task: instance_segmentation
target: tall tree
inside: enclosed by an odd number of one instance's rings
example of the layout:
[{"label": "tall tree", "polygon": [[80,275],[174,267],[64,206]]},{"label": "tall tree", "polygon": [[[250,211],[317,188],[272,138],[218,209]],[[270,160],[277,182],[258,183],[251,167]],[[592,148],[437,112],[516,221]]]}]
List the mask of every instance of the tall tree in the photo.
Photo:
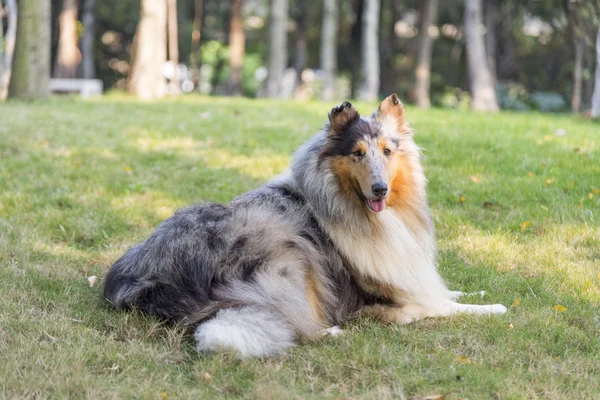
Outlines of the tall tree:
[{"label": "tall tree", "polygon": [[497,81],[496,52],[497,52],[497,37],[496,33],[501,14],[500,5],[500,0],[485,0],[484,7],[484,17],[485,19],[484,24],[486,28],[485,33],[485,45],[488,65],[494,85]]},{"label": "tall tree", "polygon": [[482,4],[481,0],[466,0],[465,15],[465,33],[470,84],[472,101],[471,106],[473,110],[494,112],[499,110],[496,97],[493,80],[488,65],[484,41],[484,33],[482,21]]},{"label": "tall tree", "polygon": [[296,11],[295,19],[296,23],[296,35],[295,42],[296,40],[294,60],[294,66],[297,76],[297,82],[299,85],[302,81],[301,76],[307,65],[307,40],[306,36],[307,26],[307,9],[308,1],[305,0],[297,2],[295,11]]},{"label": "tall tree", "polygon": [[[364,4],[365,0],[355,0],[354,7],[354,13],[355,17],[351,32],[351,43],[360,46],[362,38],[362,32],[363,30],[362,21],[364,10]],[[351,58],[351,94],[352,98],[357,98],[360,90],[361,82],[361,68],[362,64],[360,55]]]},{"label": "tall tree", "polygon": [[380,81],[379,48],[378,34],[379,26],[379,14],[380,0],[365,0],[362,19],[361,56],[361,83],[359,97],[361,100],[370,101],[376,100],[378,96]]},{"label": "tall tree", "polygon": [[268,73],[266,85],[266,91],[267,97],[274,98],[282,97],[282,81],[284,72],[287,65],[287,33],[288,11],[289,5],[288,0],[271,0],[269,36],[268,67]]},{"label": "tall tree", "polygon": [[78,70],[81,59],[81,54],[78,45],[77,23],[78,5],[78,0],[63,0],[62,7],[59,17],[59,35],[58,50],[54,70],[54,78],[67,78],[72,79],[77,77]]},{"label": "tall tree", "polygon": [[415,72],[415,79],[414,94],[417,105],[422,108],[429,108],[431,104],[430,99],[430,81],[431,69],[432,49],[433,39],[430,33],[430,27],[436,23],[438,0],[424,0],[422,4],[417,56],[417,62]]},{"label": "tall tree", "polygon": [[194,0],[194,15],[191,39],[191,54],[190,58],[191,64],[192,78],[195,86],[199,85],[200,53],[199,55],[201,35],[203,15],[203,0]]},{"label": "tall tree", "polygon": [[20,0],[18,4],[18,12],[16,42],[18,45],[15,50],[12,73],[9,90],[9,97],[25,99],[47,98],[50,93],[49,89],[51,36],[51,6],[48,0]]},{"label": "tall tree", "polygon": [[2,52],[3,32],[2,16],[0,14],[0,100],[5,100],[8,94],[8,89],[11,77],[12,67],[12,62],[14,53],[16,38],[18,13],[16,0],[7,0],[7,20],[8,24],[4,44],[4,52]]},{"label": "tall tree", "polygon": [[242,0],[230,0],[231,9],[230,10],[229,33],[229,52],[230,76],[228,84],[228,91],[230,95],[242,95],[242,74],[243,60],[245,52],[245,37],[243,25],[242,10]]},{"label": "tall tree", "polygon": [[167,0],[167,16],[168,52],[168,58],[173,68],[173,74],[170,80],[172,94],[179,94],[179,55],[178,32],[177,9],[177,0]]},{"label": "tall tree", "polygon": [[572,44],[574,60],[573,71],[573,80],[571,100],[571,109],[573,113],[577,113],[580,111],[582,98],[582,88],[583,66],[584,50],[585,44],[577,23],[576,22],[572,7],[569,0],[563,0],[563,6],[567,19],[569,38]]},{"label": "tall tree", "polygon": [[596,56],[595,79],[594,90],[592,98],[592,104],[591,115],[595,118],[600,117],[600,27],[597,33],[595,51],[596,49]]},{"label": "tall tree", "polygon": [[328,101],[333,100],[335,96],[337,57],[337,35],[339,14],[337,0],[324,0],[323,15],[323,21],[321,31],[321,37],[320,58],[321,68],[323,72],[323,88],[322,99]]},{"label": "tall tree", "polygon": [[164,96],[166,89],[166,83],[162,71],[162,66],[166,60],[166,35],[167,3],[163,0],[141,0],[140,20],[137,27],[134,39],[131,71],[129,76],[128,87],[128,92],[137,96],[142,99],[155,99]]},{"label": "tall tree", "polygon": [[96,77],[94,48],[95,36],[95,14],[96,0],[83,0],[82,18],[82,22],[84,30],[81,40],[81,48],[82,58],[81,62],[82,72],[82,77],[85,79],[92,79]]}]

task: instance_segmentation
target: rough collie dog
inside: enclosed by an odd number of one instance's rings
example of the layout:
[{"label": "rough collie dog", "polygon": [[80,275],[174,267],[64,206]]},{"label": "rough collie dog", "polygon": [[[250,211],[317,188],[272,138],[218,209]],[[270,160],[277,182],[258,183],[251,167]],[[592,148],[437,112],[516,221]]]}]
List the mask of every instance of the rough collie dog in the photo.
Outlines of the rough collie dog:
[{"label": "rough collie dog", "polygon": [[242,356],[268,356],[283,352],[300,336],[313,338],[361,313],[374,315],[385,321],[406,324],[426,317],[445,316],[457,313],[498,314],[506,312],[504,305],[480,305],[460,304],[454,301],[461,293],[450,291],[437,271],[434,232],[426,197],[426,181],[420,161],[420,153],[405,117],[404,107],[395,94],[382,101],[376,113],[363,118],[348,101],[330,111],[328,124],[296,152],[289,171],[262,187],[235,199],[229,204],[200,204],[179,211],[160,225],[146,241],[131,248],[113,266],[105,279],[104,296],[116,308],[141,310],[166,320],[192,325],[198,350],[234,349]]}]

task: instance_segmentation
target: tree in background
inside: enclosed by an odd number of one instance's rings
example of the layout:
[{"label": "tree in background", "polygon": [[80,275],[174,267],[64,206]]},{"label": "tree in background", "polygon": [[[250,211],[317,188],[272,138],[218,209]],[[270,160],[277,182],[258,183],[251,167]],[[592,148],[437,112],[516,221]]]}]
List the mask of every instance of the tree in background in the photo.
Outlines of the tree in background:
[{"label": "tree in background", "polygon": [[81,53],[78,46],[77,22],[78,8],[78,0],[63,0],[62,5],[62,9],[59,16],[59,35],[58,52],[55,63],[53,77],[58,78],[73,79],[77,77],[79,66],[81,59]]},{"label": "tree in background", "polygon": [[415,78],[414,93],[416,104],[422,108],[428,108],[431,106],[430,95],[430,86],[431,64],[433,39],[430,33],[430,27],[436,23],[437,7],[438,7],[437,0],[424,0],[422,5],[417,54],[417,63],[415,71]]},{"label": "tree in background", "polygon": [[337,58],[337,41],[338,19],[339,17],[337,0],[324,0],[323,5],[323,21],[321,31],[320,63],[323,74],[323,86],[322,99],[328,101],[335,99]]},{"label": "tree in background", "polygon": [[24,99],[46,98],[50,94],[49,90],[51,38],[51,11],[50,2],[46,0],[19,0],[18,7],[16,45],[9,91],[9,97]]},{"label": "tree in background", "polygon": [[177,94],[180,92],[179,81],[179,55],[178,32],[177,7],[177,0],[167,0],[167,19],[168,53],[168,59],[173,67],[172,76],[170,80],[170,88],[172,94]]},{"label": "tree in background", "polygon": [[83,32],[81,40],[81,57],[82,77],[85,79],[92,79],[96,77],[94,48],[95,32],[95,14],[96,0],[83,0],[82,18]]},{"label": "tree in background", "polygon": [[496,62],[497,40],[496,32],[501,15],[500,6],[500,0],[485,0],[484,5],[484,10],[485,40],[485,44],[488,66],[494,86],[497,82],[497,71]]},{"label": "tree in background", "polygon": [[481,0],[466,0],[465,15],[465,35],[467,51],[468,67],[471,92],[471,106],[473,110],[495,112],[499,110],[496,98],[494,83],[489,69],[485,47],[482,26],[482,4]]},{"label": "tree in background", "polygon": [[199,77],[200,61],[199,56],[203,15],[203,0],[194,0],[194,11],[193,24],[191,38],[190,68],[192,72],[192,78],[195,86],[199,85]]},{"label": "tree in background", "polygon": [[301,1],[297,2],[294,15],[296,23],[295,51],[294,58],[294,66],[297,75],[296,79],[297,83],[297,89],[299,89],[302,81],[302,72],[306,69],[307,63],[307,40],[306,36],[307,30],[307,9],[308,1]]},{"label": "tree in background", "polygon": [[[350,36],[351,42],[353,46],[360,46],[362,38],[363,25],[362,21],[364,10],[364,6],[365,0],[355,0],[353,12],[355,17]],[[355,48],[354,49],[353,56],[349,60],[351,72],[351,98],[357,98],[360,91],[361,81],[361,71],[362,65],[360,52],[357,56]]]},{"label": "tree in background", "polygon": [[362,16],[361,58],[361,83],[359,93],[359,99],[367,101],[373,101],[378,98],[380,81],[379,48],[378,36],[379,30],[379,14],[380,0],[365,0]]},{"label": "tree in background", "polygon": [[155,99],[164,96],[166,89],[166,83],[162,71],[162,66],[166,60],[166,37],[167,3],[163,0],[141,0],[140,20],[135,34],[133,47],[132,64],[128,84],[128,92],[137,96],[142,99]]},{"label": "tree in background", "polygon": [[593,91],[592,102],[591,115],[595,118],[600,117],[600,27],[597,32],[596,41],[596,48],[595,46],[596,54],[595,81],[594,92]]},{"label": "tree in background", "polygon": [[228,94],[238,96],[242,94],[242,74],[243,60],[245,52],[245,37],[243,25],[242,8],[242,0],[230,0],[231,9],[230,9],[229,32],[229,53],[230,75],[228,85]]},{"label": "tree in background", "polygon": [[284,71],[287,65],[287,40],[288,0],[271,0],[270,16],[269,37],[268,64],[268,73],[266,85],[266,93],[267,97],[274,98],[282,97],[282,87],[281,85]]},{"label": "tree in background", "polygon": [[[8,22],[7,29],[3,47],[3,19],[0,11],[0,101],[5,100],[8,94],[8,89],[11,77],[12,67],[12,62],[14,53],[16,38],[18,13],[16,0],[7,0],[7,17]],[[0,10],[2,2],[0,0]]]}]

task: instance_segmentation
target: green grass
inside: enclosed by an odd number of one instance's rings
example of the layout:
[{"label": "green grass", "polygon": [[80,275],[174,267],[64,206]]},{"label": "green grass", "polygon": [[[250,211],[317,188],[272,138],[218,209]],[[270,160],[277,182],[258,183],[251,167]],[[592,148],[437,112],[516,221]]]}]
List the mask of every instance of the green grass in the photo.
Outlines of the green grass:
[{"label": "green grass", "polygon": [[[443,393],[445,399],[600,398],[600,124],[575,118],[527,113],[491,115],[439,110],[423,111],[410,108],[407,115],[417,133],[416,140],[424,149],[430,200],[438,235],[441,271],[451,288],[469,291],[488,290],[484,302],[509,305],[507,315],[490,317],[460,316],[422,321],[408,326],[387,326],[365,318],[347,324],[345,336],[301,344],[281,358],[240,361],[228,354],[198,356],[188,335],[181,329],[165,326],[142,314],[114,312],[101,301],[101,279],[123,251],[142,239],[175,210],[202,199],[226,202],[284,170],[295,147],[321,127],[332,104],[277,102],[191,97],[157,103],[141,103],[117,96],[90,102],[64,98],[42,103],[4,103],[0,107],[0,389],[3,397],[142,398],[414,398]],[[101,278],[94,288],[87,286],[88,275]],[[359,110],[369,114],[376,105],[361,104]],[[556,129],[566,129],[566,137],[554,136]]]}]

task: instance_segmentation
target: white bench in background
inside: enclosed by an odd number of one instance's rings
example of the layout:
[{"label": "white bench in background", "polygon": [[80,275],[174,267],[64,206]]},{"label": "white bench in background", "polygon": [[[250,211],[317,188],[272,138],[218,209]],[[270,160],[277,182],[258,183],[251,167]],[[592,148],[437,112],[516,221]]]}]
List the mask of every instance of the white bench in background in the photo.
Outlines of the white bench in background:
[{"label": "white bench in background", "polygon": [[101,80],[97,79],[58,79],[52,78],[49,82],[49,87],[52,92],[78,92],[81,97],[101,96],[103,92],[103,84]]}]

